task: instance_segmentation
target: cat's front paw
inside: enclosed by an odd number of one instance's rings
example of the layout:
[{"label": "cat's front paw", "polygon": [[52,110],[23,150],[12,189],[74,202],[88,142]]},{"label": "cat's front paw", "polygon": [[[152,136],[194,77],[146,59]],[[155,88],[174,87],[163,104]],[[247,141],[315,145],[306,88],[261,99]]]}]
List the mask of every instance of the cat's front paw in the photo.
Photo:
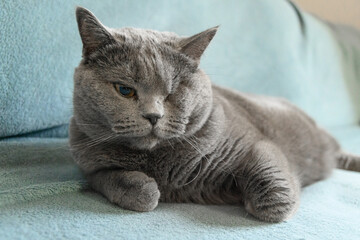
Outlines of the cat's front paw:
[{"label": "cat's front paw", "polygon": [[274,188],[265,193],[261,195],[254,195],[249,198],[245,200],[245,209],[251,214],[261,220],[271,222],[280,222],[286,220],[291,217],[296,210],[298,204],[298,200],[292,190],[288,188],[278,187],[274,187]]},{"label": "cat's front paw", "polygon": [[145,212],[153,210],[158,204],[160,196],[160,192],[157,184],[154,179],[149,177],[145,174],[141,172],[127,172],[126,177],[121,179],[117,184],[120,184],[123,191],[113,192],[109,198],[110,201],[126,209],[136,211]]}]

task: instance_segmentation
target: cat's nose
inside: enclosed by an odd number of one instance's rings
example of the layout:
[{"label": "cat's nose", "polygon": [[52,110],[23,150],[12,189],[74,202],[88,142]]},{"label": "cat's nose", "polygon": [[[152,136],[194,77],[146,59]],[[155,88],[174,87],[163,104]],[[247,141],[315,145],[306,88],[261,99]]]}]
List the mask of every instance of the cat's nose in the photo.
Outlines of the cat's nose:
[{"label": "cat's nose", "polygon": [[158,119],[159,119],[163,116],[157,113],[150,113],[152,114],[147,114],[143,115],[143,117],[149,120],[152,125],[155,125],[157,123]]}]

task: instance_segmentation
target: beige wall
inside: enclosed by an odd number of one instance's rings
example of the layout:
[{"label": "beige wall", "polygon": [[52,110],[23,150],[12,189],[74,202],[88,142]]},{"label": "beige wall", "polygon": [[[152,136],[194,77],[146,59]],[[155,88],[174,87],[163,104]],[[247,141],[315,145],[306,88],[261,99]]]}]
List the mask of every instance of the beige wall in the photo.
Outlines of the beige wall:
[{"label": "beige wall", "polygon": [[342,23],[354,26],[360,29],[360,0],[294,0],[299,6],[309,12],[313,13],[318,16],[324,19],[329,20],[333,22]]}]

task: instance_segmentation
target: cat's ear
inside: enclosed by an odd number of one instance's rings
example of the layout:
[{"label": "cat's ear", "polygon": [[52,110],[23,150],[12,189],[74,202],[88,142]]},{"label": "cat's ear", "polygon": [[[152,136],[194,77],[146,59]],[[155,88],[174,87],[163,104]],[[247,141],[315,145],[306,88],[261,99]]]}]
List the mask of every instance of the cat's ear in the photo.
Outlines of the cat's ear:
[{"label": "cat's ear", "polygon": [[81,7],[76,7],[76,17],[78,25],[79,32],[82,40],[83,46],[83,57],[87,56],[93,52],[99,47],[114,41],[114,39],[105,26],[101,24],[101,23],[90,11],[86,9]]},{"label": "cat's ear", "polygon": [[217,31],[219,26],[218,26],[211,28],[199,33],[187,38],[180,40],[178,47],[179,51],[183,53],[199,63],[201,57],[208,45],[215,35]]}]

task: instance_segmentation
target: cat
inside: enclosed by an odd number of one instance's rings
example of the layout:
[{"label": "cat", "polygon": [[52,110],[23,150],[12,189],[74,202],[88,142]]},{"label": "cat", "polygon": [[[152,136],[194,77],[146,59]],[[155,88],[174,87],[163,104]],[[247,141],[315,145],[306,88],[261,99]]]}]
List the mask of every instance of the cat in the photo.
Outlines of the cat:
[{"label": "cat", "polygon": [[360,158],[343,153],[338,143],[302,111],[284,99],[241,93],[212,84],[208,76],[199,68],[200,58],[218,30],[218,26],[189,37],[181,37],[173,33],[131,28],[113,29],[106,27],[88,10],[78,6],[75,13],[83,46],[83,57],[74,74],[73,116],[69,128],[71,154],[87,178],[91,187],[105,196],[111,202],[123,208],[142,212],[153,210],[160,202],[188,202],[204,204],[243,204],[248,212],[260,220],[272,222],[279,222],[290,218],[298,208],[301,188],[329,176],[334,167],[360,171]]}]

